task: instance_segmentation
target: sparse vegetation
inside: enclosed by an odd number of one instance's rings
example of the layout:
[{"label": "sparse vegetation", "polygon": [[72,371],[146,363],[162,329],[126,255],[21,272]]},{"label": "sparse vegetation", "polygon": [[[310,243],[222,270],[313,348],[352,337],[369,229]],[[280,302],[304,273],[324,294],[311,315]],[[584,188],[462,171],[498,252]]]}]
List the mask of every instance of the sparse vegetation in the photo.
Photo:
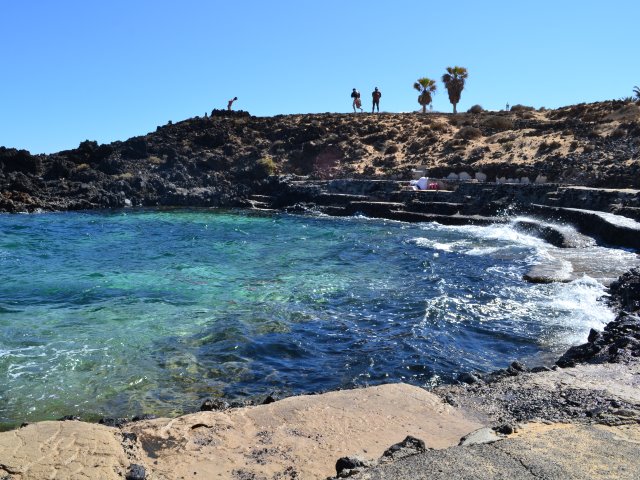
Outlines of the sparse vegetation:
[{"label": "sparse vegetation", "polygon": [[468,110],[468,113],[477,114],[484,112],[484,110],[482,106],[478,104],[474,105]]},{"label": "sparse vegetation", "polygon": [[431,79],[427,77],[420,78],[414,83],[413,88],[420,92],[418,99],[418,103],[422,106],[422,112],[426,114],[426,108],[432,101],[432,96],[435,92],[437,88],[435,80]]},{"label": "sparse vegetation", "polygon": [[484,120],[483,125],[484,127],[489,128],[493,130],[498,131],[512,130],[514,127],[513,121],[510,118],[502,116],[490,116]]},{"label": "sparse vegetation", "polygon": [[266,156],[257,161],[255,165],[254,172],[257,176],[268,176],[273,175],[277,173],[277,166],[272,157]]},{"label": "sparse vegetation", "polygon": [[447,73],[443,75],[442,80],[447,89],[450,102],[453,106],[453,114],[457,113],[457,104],[460,100],[462,90],[464,89],[465,81],[468,76],[467,68],[456,66],[453,67],[447,67]]},{"label": "sparse vegetation", "polygon": [[635,86],[633,90],[635,96],[636,102],[637,100],[640,104],[640,87],[636,86]]},{"label": "sparse vegetation", "polygon": [[561,147],[562,145],[561,143],[555,140],[549,142],[545,141],[546,142],[541,143],[538,149],[538,154],[545,154],[553,151]]},{"label": "sparse vegetation", "polygon": [[457,137],[467,140],[478,138],[482,136],[481,130],[475,127],[470,126],[466,126],[458,130]]},{"label": "sparse vegetation", "polygon": [[517,104],[513,106],[512,106],[510,110],[510,111],[515,113],[522,112],[531,112],[535,111],[535,108],[530,106],[520,105],[522,104]]}]

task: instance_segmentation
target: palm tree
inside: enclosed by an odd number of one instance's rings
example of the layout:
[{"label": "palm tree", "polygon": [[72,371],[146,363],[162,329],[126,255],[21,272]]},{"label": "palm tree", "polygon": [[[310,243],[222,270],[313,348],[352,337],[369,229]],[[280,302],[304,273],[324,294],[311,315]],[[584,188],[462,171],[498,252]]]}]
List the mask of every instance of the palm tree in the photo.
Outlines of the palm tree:
[{"label": "palm tree", "polygon": [[432,101],[432,94],[434,94],[437,88],[435,80],[433,80],[427,77],[423,77],[418,79],[413,86],[420,94],[418,98],[418,102],[422,105],[422,112],[426,114],[426,108]]},{"label": "palm tree", "polygon": [[637,101],[640,102],[640,87],[636,86],[635,86],[633,91],[634,91],[635,96]]},{"label": "palm tree", "polygon": [[449,99],[453,106],[453,114],[457,113],[456,106],[460,99],[461,93],[464,87],[465,80],[468,76],[467,68],[455,66],[453,67],[447,67],[447,73],[443,75],[442,80],[448,91]]}]

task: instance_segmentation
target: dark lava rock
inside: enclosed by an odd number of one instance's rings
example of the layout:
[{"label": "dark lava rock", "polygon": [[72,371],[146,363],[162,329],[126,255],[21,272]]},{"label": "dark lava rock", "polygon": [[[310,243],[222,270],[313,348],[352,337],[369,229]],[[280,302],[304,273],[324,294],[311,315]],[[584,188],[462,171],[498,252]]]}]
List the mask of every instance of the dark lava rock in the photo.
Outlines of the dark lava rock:
[{"label": "dark lava rock", "polygon": [[42,162],[38,157],[31,155],[29,151],[25,150],[18,150],[11,148],[0,147],[0,170],[4,170],[6,172],[18,172],[36,174],[39,172],[42,167]]},{"label": "dark lava rock", "polygon": [[206,399],[202,404],[199,411],[216,411],[225,410],[230,408],[229,403],[224,400],[218,399]]},{"label": "dark lava rock", "polygon": [[587,343],[569,348],[555,363],[562,368],[573,367],[578,363],[585,362],[592,359],[601,349],[599,346],[591,343]]},{"label": "dark lava rock", "polygon": [[424,441],[412,436],[407,436],[403,441],[395,444],[390,447],[383,453],[383,457],[387,457],[394,460],[426,451],[426,446]]},{"label": "dark lava rock", "polygon": [[262,402],[263,405],[265,405],[276,402],[277,400],[277,398],[271,394],[272,395],[268,395]]},{"label": "dark lava rock", "polygon": [[460,382],[468,384],[473,384],[481,382],[481,379],[477,376],[472,373],[466,372],[464,372],[458,376],[457,380]]},{"label": "dark lava rock", "polygon": [[126,475],[126,480],[146,480],[146,472],[145,468],[141,465],[137,464],[131,464],[128,471]]},{"label": "dark lava rock", "polygon": [[124,433],[123,434],[123,439],[132,442],[136,442],[137,440],[137,435],[134,433],[130,432],[126,432]]},{"label": "dark lava rock", "polygon": [[609,302],[623,310],[632,311],[636,311],[640,310],[640,268],[634,268],[624,274],[617,280],[611,283],[609,288],[610,296]]},{"label": "dark lava rock", "polygon": [[138,415],[134,416],[131,420],[132,422],[136,422],[146,420],[150,420],[155,419],[158,417],[156,415],[150,414],[141,414],[143,415]]},{"label": "dark lava rock", "polygon": [[528,369],[521,363],[517,361],[513,361],[510,365],[506,370],[509,375],[514,376],[518,375],[522,373],[528,372]]},{"label": "dark lava rock", "polygon": [[81,421],[81,419],[79,416],[73,415],[66,415],[59,419],[59,421]]},{"label": "dark lava rock", "polygon": [[602,337],[602,333],[598,331],[592,328],[591,327],[588,337],[588,342],[590,343],[594,343]]},{"label": "dark lava rock", "polygon": [[501,434],[508,435],[512,434],[517,431],[516,427],[510,424],[502,424],[504,425],[497,426],[493,428],[494,431]]},{"label": "dark lava rock", "polygon": [[129,423],[129,419],[125,418],[101,418],[98,422],[99,424],[111,427],[115,427],[120,428],[126,424]]},{"label": "dark lava rock", "polygon": [[346,477],[351,473],[357,473],[354,470],[368,466],[368,463],[356,457],[342,457],[337,460],[335,468],[338,476],[342,478]]}]

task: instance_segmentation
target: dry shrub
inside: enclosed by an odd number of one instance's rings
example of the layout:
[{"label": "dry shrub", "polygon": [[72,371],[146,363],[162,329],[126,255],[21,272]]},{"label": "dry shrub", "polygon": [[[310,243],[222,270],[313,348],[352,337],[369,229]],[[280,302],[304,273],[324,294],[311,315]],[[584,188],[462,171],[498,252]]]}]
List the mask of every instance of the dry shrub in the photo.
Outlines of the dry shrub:
[{"label": "dry shrub", "polygon": [[484,112],[484,110],[482,106],[478,104],[474,105],[468,110],[468,113],[477,114]]},{"label": "dry shrub", "polygon": [[482,133],[480,129],[470,126],[465,126],[458,131],[456,135],[457,137],[469,140],[481,137]]},{"label": "dry shrub", "polygon": [[483,126],[490,129],[498,131],[512,130],[514,127],[513,121],[510,118],[501,116],[490,116],[483,122]]},{"label": "dry shrub", "polygon": [[441,122],[434,122],[431,127],[431,130],[443,133],[441,132],[446,132],[449,130],[446,124],[445,124]]},{"label": "dry shrub", "polygon": [[530,112],[535,111],[534,107],[518,104],[513,106],[512,106],[510,110],[512,112]]},{"label": "dry shrub", "polygon": [[385,154],[388,154],[386,155],[397,153],[399,149],[397,145],[395,144],[390,144],[386,149]]}]

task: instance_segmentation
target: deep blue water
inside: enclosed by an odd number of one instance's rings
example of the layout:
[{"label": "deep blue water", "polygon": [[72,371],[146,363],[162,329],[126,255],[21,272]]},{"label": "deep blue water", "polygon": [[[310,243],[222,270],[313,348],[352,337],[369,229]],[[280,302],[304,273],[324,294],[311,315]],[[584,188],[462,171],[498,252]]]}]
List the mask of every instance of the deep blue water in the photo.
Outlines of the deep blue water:
[{"label": "deep blue water", "polygon": [[266,216],[205,210],[139,211],[0,216],[0,427],[76,413],[86,418],[151,413],[169,415],[197,409],[203,398],[217,395],[237,400],[276,391],[284,395],[360,385],[404,381],[426,386],[449,381],[462,371],[498,369],[519,358],[535,363],[585,338],[589,329],[611,319],[612,313],[595,300],[604,292],[601,284],[587,277],[568,284],[533,285],[520,280],[527,266],[551,247],[506,225],[491,227],[445,227],[434,224],[409,224],[361,218],[337,218],[278,215]]}]

